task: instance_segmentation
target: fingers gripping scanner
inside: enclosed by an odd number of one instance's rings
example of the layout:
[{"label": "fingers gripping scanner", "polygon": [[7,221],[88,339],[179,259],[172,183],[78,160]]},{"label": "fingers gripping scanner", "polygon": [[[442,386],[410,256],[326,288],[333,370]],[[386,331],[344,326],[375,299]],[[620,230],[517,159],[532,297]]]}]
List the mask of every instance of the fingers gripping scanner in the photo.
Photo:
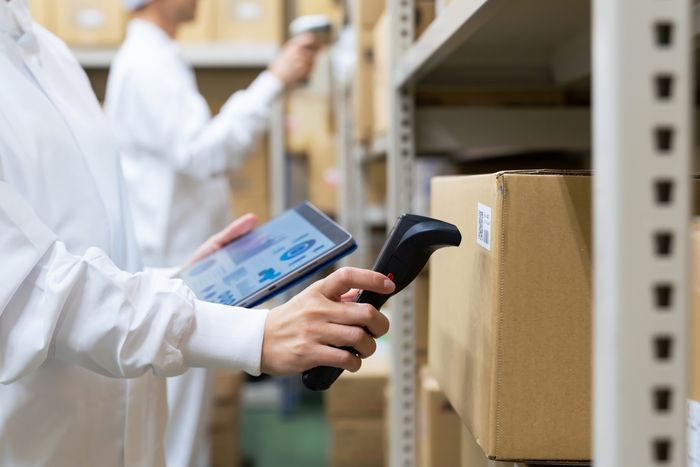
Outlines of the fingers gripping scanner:
[{"label": "fingers gripping scanner", "polygon": [[[379,310],[390,297],[400,292],[414,280],[426,264],[432,253],[438,249],[449,246],[459,246],[461,242],[461,235],[457,227],[451,224],[427,217],[409,214],[405,214],[398,218],[383,247],[373,269],[387,276],[395,282],[396,287],[394,293],[387,295],[382,295],[366,291],[359,293],[356,303],[369,303]],[[327,390],[341,374],[343,370],[339,368],[320,366],[303,372],[302,379],[303,383],[309,390],[320,391]],[[342,348],[356,355],[358,351],[349,347]]]}]

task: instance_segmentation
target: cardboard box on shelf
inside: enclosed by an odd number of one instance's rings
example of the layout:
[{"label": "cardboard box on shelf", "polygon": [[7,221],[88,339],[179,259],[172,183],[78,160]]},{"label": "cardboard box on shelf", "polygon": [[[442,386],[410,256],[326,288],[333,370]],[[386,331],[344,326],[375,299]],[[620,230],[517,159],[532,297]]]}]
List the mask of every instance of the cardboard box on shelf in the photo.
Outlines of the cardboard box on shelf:
[{"label": "cardboard box on shelf", "polygon": [[690,387],[689,398],[697,402],[700,407],[700,220],[696,219],[692,222],[691,233],[691,283],[692,298],[691,303],[691,323],[690,348],[691,350],[689,362],[690,368],[690,379],[691,383]]},{"label": "cardboard box on shelf", "polygon": [[261,222],[270,219],[270,202],[268,168],[268,154],[266,140],[259,142],[257,149],[247,157],[241,166],[231,172],[230,177],[231,192],[233,211],[233,216],[236,217],[249,212],[256,214]]},{"label": "cardboard box on shelf", "polygon": [[353,0],[351,7],[352,7],[352,19],[353,23],[357,29],[363,29],[371,31],[382,14],[385,11],[386,3],[381,1]]},{"label": "cardboard box on shelf", "polygon": [[374,62],[373,77],[374,83],[372,92],[373,94],[373,134],[374,138],[385,136],[388,130],[390,115],[389,109],[390,83],[389,42],[389,20],[388,15],[385,11],[377,22],[373,32],[373,50]]},{"label": "cardboard box on shelf", "polygon": [[309,166],[309,200],[317,207],[326,213],[332,215],[336,213],[337,209],[337,202],[338,184],[339,180],[336,156],[336,142],[329,136],[326,138],[317,138],[312,140],[310,150],[308,154]]},{"label": "cardboard box on shelf", "polygon": [[332,441],[330,467],[384,467],[384,420],[380,417],[372,417],[370,418],[344,418],[331,420],[331,433]]},{"label": "cardboard box on shelf", "polygon": [[352,85],[352,101],[354,132],[355,140],[363,142],[369,142],[373,136],[374,128],[374,96],[373,83],[374,65],[373,40],[373,30],[357,30],[356,45],[357,56],[356,63],[355,78]]},{"label": "cardboard box on shelf", "polygon": [[436,381],[432,376],[427,368],[421,368],[420,373],[419,430],[419,449],[422,467],[432,467],[455,466],[459,465],[461,456],[460,447],[460,432],[462,424],[459,417],[445,397]]},{"label": "cardboard box on shelf", "polygon": [[430,267],[429,367],[444,392],[487,456],[495,460],[558,461],[589,461],[591,456],[591,178],[582,172],[517,171],[469,177],[440,177],[433,180],[432,216],[458,225],[463,237],[462,246],[435,252]]},{"label": "cardboard box on shelf", "polygon": [[214,0],[198,0],[198,4],[197,8],[196,17],[193,22],[185,24],[178,32],[177,38],[180,42],[187,43],[204,43],[214,41],[216,37],[215,30],[215,9],[216,5]]},{"label": "cardboard box on shelf", "polygon": [[281,44],[285,38],[283,19],[284,15],[283,2],[276,0],[216,0],[216,15],[215,22],[217,39],[221,41],[244,43]]},{"label": "cardboard box on shelf", "polygon": [[382,205],[386,202],[387,196],[387,169],[385,160],[375,160],[368,163],[366,167],[365,198],[366,204],[378,206]]},{"label": "cardboard box on shelf", "polygon": [[97,46],[117,46],[123,39],[126,17],[126,13],[120,0],[63,0],[55,3],[56,17],[55,28],[58,36],[71,45],[88,47]]},{"label": "cardboard box on shelf", "polygon": [[53,0],[28,0],[29,8],[33,19],[47,29],[51,31],[55,30],[55,12],[54,10],[55,6]]},{"label": "cardboard box on shelf", "polygon": [[321,14],[329,17],[337,32],[342,25],[343,17],[343,10],[338,2],[334,0],[296,0],[294,13],[296,17],[311,15],[317,15]]},{"label": "cardboard box on shelf", "polygon": [[482,450],[474,437],[467,427],[460,425],[461,467],[514,467],[513,464],[491,462],[486,456]]},{"label": "cardboard box on shelf", "polygon": [[385,354],[379,352],[363,362],[362,368],[356,373],[344,372],[328,391],[324,392],[324,402],[327,417],[331,420],[350,418],[379,418],[383,417],[384,393],[388,380],[389,367],[388,358]]},{"label": "cardboard box on shelf", "polygon": [[239,429],[234,429],[211,432],[211,450],[210,463],[211,467],[237,467],[240,463],[239,438]]},{"label": "cardboard box on shelf", "polygon": [[419,38],[432,23],[435,18],[436,12],[435,8],[436,8],[434,0],[418,0],[415,5],[416,13],[416,17],[414,35],[415,39]]}]

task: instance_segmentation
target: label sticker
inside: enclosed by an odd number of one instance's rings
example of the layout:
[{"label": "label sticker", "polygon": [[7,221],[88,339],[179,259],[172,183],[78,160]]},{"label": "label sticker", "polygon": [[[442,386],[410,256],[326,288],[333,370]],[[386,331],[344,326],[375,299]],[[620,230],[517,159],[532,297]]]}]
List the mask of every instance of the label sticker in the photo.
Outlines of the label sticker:
[{"label": "label sticker", "polygon": [[477,211],[477,243],[487,250],[491,251],[491,215],[492,211],[491,208],[478,202]]},{"label": "label sticker", "polygon": [[688,467],[700,467],[700,403],[692,400],[688,400]]}]

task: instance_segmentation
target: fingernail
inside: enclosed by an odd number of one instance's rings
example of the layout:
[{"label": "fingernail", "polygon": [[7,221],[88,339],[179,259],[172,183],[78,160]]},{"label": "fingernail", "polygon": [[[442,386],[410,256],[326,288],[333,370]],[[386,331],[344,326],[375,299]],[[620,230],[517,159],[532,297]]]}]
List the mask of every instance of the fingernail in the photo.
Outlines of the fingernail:
[{"label": "fingernail", "polygon": [[384,287],[385,289],[389,289],[392,288],[393,284],[393,282],[387,279],[384,282]]}]

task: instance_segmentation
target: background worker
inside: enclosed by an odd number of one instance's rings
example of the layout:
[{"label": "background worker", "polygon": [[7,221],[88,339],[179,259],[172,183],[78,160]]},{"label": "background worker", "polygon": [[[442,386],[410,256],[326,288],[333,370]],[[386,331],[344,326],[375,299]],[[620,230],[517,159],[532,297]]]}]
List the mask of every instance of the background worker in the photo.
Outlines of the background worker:
[{"label": "background worker", "polygon": [[[277,374],[294,373],[322,364],[358,370],[361,359],[331,346],[354,346],[364,358],[374,351],[376,343],[361,327],[378,336],[389,329],[385,316],[365,305],[341,302],[348,288],[363,288],[389,294],[394,286],[381,274],[346,268],[312,285],[289,302],[269,311],[237,308],[199,301],[187,286],[154,270],[143,270],[124,193],[118,148],[84,71],[64,43],[32,21],[26,0],[0,0],[0,256],[4,262],[0,272],[0,467],[32,466],[71,467],[156,467],[164,465],[165,379],[195,366]],[[199,255],[253,226],[245,218],[206,243]]]},{"label": "background worker", "polygon": [[[213,118],[207,103],[199,92],[192,67],[184,60],[175,38],[180,27],[194,19],[198,0],[125,0],[125,4],[132,13],[125,40],[114,60],[108,82],[105,106],[121,147],[128,195],[132,206],[137,239],[146,266],[169,267],[181,264],[195,247],[228,223],[232,216],[229,176],[252,150],[267,127],[272,105],[285,89],[308,77],[312,70],[318,45],[313,35],[294,38],[287,43],[273,62],[246,90],[235,93]],[[169,467],[207,465],[209,451],[207,430],[214,389],[214,374],[202,369],[195,369],[179,377],[168,379],[169,422],[166,446]]]}]

